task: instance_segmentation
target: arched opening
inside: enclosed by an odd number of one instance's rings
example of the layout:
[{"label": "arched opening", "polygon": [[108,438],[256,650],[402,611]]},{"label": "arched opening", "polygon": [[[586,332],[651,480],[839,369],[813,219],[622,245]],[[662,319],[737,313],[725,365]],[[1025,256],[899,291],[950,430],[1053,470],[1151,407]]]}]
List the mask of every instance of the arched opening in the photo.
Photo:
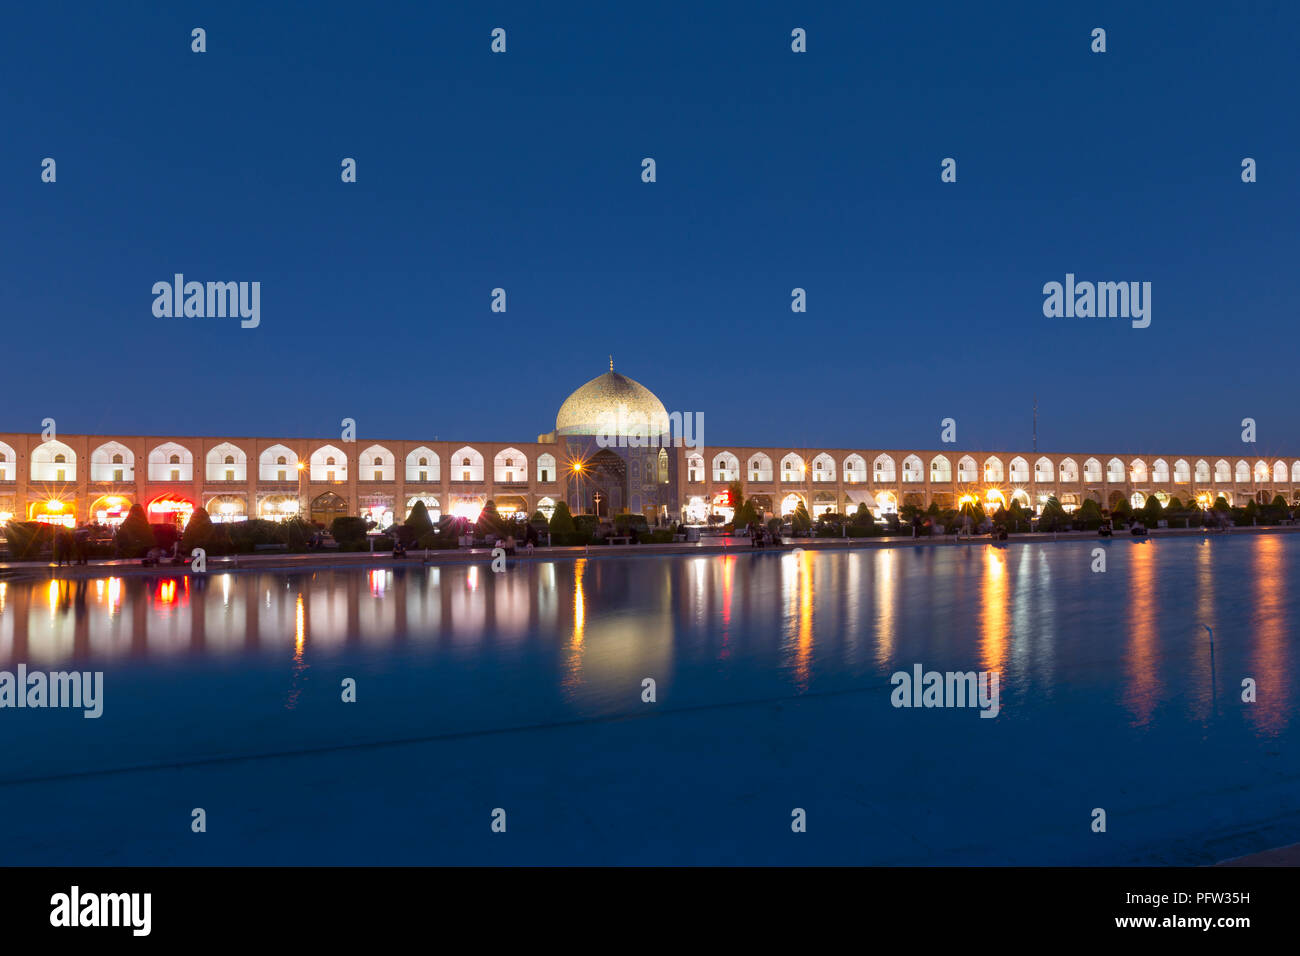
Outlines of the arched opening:
[{"label": "arched opening", "polygon": [[242,496],[232,495],[220,495],[212,498],[208,503],[206,507],[212,521],[219,523],[231,523],[247,520],[247,502]]},{"label": "arched opening", "polygon": [[332,492],[324,492],[311,501],[309,510],[310,520],[323,525],[328,528],[335,518],[347,516],[348,512],[347,500]]},{"label": "arched opening", "polygon": [[182,528],[186,526],[195,509],[194,502],[178,495],[164,494],[158,496],[149,503],[146,510],[150,523],[159,524],[169,524]]},{"label": "arched opening", "polygon": [[786,517],[794,513],[798,508],[800,504],[805,504],[806,511],[806,504],[801,495],[791,493],[784,497],[781,504],[781,516]]},{"label": "arched opening", "polygon": [[92,503],[89,513],[89,520],[94,523],[110,527],[116,527],[124,521],[128,513],[132,503],[129,497],[124,495],[104,495],[99,497]]}]

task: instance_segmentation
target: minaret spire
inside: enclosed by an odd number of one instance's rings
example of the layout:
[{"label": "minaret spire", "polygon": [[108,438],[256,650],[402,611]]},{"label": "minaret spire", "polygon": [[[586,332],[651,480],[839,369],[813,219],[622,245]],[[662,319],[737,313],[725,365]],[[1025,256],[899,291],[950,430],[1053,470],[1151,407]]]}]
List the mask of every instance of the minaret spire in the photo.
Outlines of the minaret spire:
[{"label": "minaret spire", "polygon": [[610,372],[614,372],[614,365],[612,357],[612,353],[609,357],[609,368]]}]

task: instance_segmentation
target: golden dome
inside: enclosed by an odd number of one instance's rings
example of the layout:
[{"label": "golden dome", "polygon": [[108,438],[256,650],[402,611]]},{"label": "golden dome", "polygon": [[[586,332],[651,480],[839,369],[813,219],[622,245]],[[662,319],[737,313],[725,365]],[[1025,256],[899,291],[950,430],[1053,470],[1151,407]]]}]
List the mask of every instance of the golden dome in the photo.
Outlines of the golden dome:
[{"label": "golden dome", "polygon": [[576,390],[566,399],[557,413],[556,430],[560,435],[594,435],[613,432],[615,424],[622,421],[624,431],[627,425],[650,425],[667,422],[667,413],[664,405],[651,391],[636,381],[613,371],[611,366],[611,370],[586,383]]}]

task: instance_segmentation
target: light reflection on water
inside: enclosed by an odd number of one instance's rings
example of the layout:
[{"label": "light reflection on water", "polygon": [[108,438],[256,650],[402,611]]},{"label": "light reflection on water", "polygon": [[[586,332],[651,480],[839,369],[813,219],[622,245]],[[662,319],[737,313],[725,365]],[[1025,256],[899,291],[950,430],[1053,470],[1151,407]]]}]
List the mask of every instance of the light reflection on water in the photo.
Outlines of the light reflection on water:
[{"label": "light reflection on water", "polygon": [[[523,697],[519,719],[561,706],[585,715],[628,711],[645,677],[656,678],[660,700],[687,705],[884,685],[890,673],[920,663],[929,669],[999,671],[1007,716],[1031,713],[1063,695],[1119,708],[1132,728],[1152,728],[1167,708],[1201,724],[1238,705],[1242,678],[1257,680],[1260,698],[1244,714],[1258,736],[1279,735],[1294,717],[1296,550],[1300,539],[1286,534],[1201,541],[1197,539],[958,546],[911,549],[600,559],[515,564],[506,574],[492,574],[488,566],[224,573],[203,577],[130,577],[79,581],[0,581],[0,666],[56,667],[83,661],[145,673],[157,668],[200,672],[212,665],[282,673],[284,707],[298,707],[311,686],[311,666],[347,660],[394,660],[440,687],[471,675],[487,690],[476,703],[486,721],[505,694]],[[1107,548],[1108,571],[1091,571],[1093,547]],[[1214,654],[1203,626],[1214,628]]]}]

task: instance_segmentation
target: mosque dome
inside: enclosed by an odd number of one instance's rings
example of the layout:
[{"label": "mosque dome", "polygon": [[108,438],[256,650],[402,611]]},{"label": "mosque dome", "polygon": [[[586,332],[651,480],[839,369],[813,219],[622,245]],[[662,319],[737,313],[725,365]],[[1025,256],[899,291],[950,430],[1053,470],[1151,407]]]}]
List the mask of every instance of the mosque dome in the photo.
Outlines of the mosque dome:
[{"label": "mosque dome", "polygon": [[666,422],[668,417],[665,406],[649,389],[632,379],[613,371],[612,364],[609,371],[587,382],[572,393],[561,406],[556,416],[556,430],[559,435],[594,435],[611,432],[615,423],[621,422],[644,426]]}]

